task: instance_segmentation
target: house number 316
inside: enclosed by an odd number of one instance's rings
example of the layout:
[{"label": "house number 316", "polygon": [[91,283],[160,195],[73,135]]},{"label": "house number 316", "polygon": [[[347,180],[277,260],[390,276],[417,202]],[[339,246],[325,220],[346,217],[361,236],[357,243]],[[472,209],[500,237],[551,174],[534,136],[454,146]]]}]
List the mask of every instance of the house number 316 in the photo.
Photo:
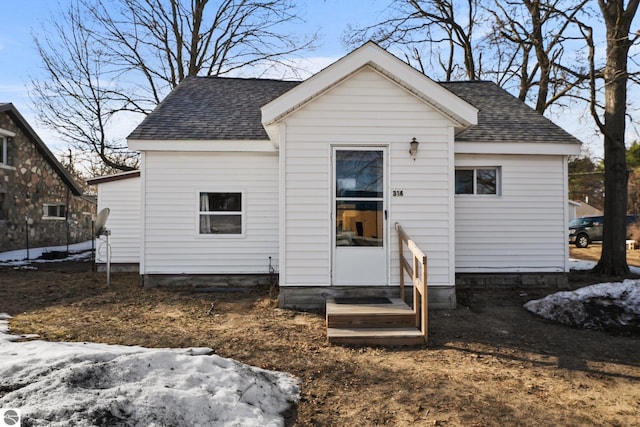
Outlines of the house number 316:
[{"label": "house number 316", "polygon": [[393,190],[393,197],[403,197],[404,195],[403,190]]}]

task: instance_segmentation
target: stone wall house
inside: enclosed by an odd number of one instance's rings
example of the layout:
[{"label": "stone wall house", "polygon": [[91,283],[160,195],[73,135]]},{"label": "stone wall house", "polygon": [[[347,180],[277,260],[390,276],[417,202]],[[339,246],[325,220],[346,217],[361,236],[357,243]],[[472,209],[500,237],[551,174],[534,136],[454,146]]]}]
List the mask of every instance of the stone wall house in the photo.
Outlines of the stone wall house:
[{"label": "stone wall house", "polygon": [[81,188],[66,169],[59,162],[12,103],[0,104],[0,252],[25,248],[64,245],[89,240],[91,236],[92,221],[95,216],[96,202],[84,196]]}]

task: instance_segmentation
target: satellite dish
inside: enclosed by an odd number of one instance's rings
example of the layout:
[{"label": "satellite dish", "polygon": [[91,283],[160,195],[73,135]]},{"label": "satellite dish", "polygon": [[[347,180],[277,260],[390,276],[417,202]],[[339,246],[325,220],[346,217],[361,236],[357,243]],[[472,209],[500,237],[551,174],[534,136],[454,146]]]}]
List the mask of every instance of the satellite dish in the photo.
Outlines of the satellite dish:
[{"label": "satellite dish", "polygon": [[94,227],[95,232],[95,236],[98,237],[105,234],[106,228],[106,222],[108,218],[110,212],[110,208],[103,208],[99,213],[96,220]]}]

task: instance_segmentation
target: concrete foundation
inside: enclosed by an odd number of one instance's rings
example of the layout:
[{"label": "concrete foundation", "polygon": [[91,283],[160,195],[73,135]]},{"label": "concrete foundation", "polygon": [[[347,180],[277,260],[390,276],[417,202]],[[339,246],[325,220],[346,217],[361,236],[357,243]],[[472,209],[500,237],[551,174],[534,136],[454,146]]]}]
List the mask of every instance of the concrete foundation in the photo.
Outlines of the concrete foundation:
[{"label": "concrete foundation", "polygon": [[546,287],[552,289],[569,289],[568,277],[566,273],[465,273],[463,274],[456,274],[456,287],[467,289],[468,288],[476,288],[517,287]]},{"label": "concrete foundation", "polygon": [[[139,273],[139,263],[119,263],[117,264],[111,264],[111,272]],[[106,264],[98,263],[96,265],[96,270],[99,272],[106,272]]]},{"label": "concrete foundation", "polygon": [[192,274],[170,275],[158,275],[149,274],[141,276],[142,285],[146,288],[178,286],[209,287],[231,287],[235,288],[242,287],[251,287],[269,285],[274,282],[277,283],[277,276],[271,276],[267,274],[227,275],[196,275]]},{"label": "concrete foundation", "polygon": [[[457,304],[455,291],[456,287],[463,289],[488,289],[506,287],[546,287],[552,289],[569,289],[568,278],[565,273],[515,273],[511,274],[475,273],[473,274],[456,274],[456,286],[429,286],[428,291],[429,309],[455,309]],[[279,304],[281,308],[309,311],[323,311],[327,298],[346,297],[385,297],[398,298],[400,293],[399,286],[328,286],[279,286]],[[158,275],[148,274],[141,276],[143,286],[147,288],[177,286],[241,288],[245,287],[268,286],[278,282],[278,276],[266,274],[254,275],[195,275],[191,274],[173,275]],[[406,301],[410,304],[413,297],[412,287],[405,287]],[[112,265],[112,271],[127,271],[114,269]]]},{"label": "concrete foundation", "polygon": [[[307,311],[322,311],[325,307],[326,300],[330,298],[343,297],[385,297],[398,298],[400,293],[399,287],[395,286],[370,287],[364,286],[351,287],[331,286],[307,286],[301,287],[281,286],[279,296],[279,306],[283,308]],[[429,287],[428,294],[429,308],[436,309],[456,309],[455,287]],[[411,287],[405,287],[406,301],[411,304],[413,296],[413,291]]]}]

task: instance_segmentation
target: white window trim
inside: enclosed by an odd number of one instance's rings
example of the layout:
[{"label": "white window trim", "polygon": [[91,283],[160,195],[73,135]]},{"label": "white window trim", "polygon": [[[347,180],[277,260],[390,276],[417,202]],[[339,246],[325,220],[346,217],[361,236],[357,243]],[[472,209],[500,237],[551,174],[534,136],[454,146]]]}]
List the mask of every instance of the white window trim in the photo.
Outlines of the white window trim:
[{"label": "white window trim", "polygon": [[[43,214],[42,219],[45,220],[51,220],[64,221],[67,219],[66,216],[66,205],[62,203],[44,203],[43,206]],[[65,216],[59,217],[61,216],[48,216],[48,208],[51,206],[64,206],[65,208]]]},{"label": "white window trim", "polygon": [[[502,196],[502,171],[500,166],[465,166],[461,167],[455,167],[455,171],[462,170],[473,170],[473,193],[469,194],[455,194],[455,197],[494,198]],[[477,194],[477,170],[486,170],[488,169],[492,169],[496,171],[496,194]],[[455,191],[455,181],[454,183],[454,193]],[[454,174],[454,182],[455,180],[455,172]]]},{"label": "white window trim", "polygon": [[[217,189],[213,190],[209,189],[195,191],[195,210],[196,214],[195,227],[195,233],[197,238],[210,239],[235,239],[246,238],[246,218],[247,214],[246,193],[245,189]],[[237,214],[241,216],[241,233],[237,234],[224,234],[204,233],[200,233],[200,217],[202,213],[200,210],[200,197],[201,193],[240,193],[241,197],[241,208],[240,212],[222,212],[218,213],[214,212],[208,212],[207,214],[212,216],[219,215]]]},{"label": "white window trim", "polygon": [[4,166],[8,166],[7,160],[9,159],[7,158],[8,152],[8,138],[4,135],[0,135],[0,149],[1,157],[0,155],[1,162],[0,160],[0,165]]},{"label": "white window trim", "polygon": [[8,159],[8,153],[9,137],[13,140],[17,135],[13,132],[0,128],[0,151],[1,149],[3,154],[2,158],[3,160],[0,164],[0,169],[15,170],[17,169],[13,166],[11,166],[7,163]]}]

